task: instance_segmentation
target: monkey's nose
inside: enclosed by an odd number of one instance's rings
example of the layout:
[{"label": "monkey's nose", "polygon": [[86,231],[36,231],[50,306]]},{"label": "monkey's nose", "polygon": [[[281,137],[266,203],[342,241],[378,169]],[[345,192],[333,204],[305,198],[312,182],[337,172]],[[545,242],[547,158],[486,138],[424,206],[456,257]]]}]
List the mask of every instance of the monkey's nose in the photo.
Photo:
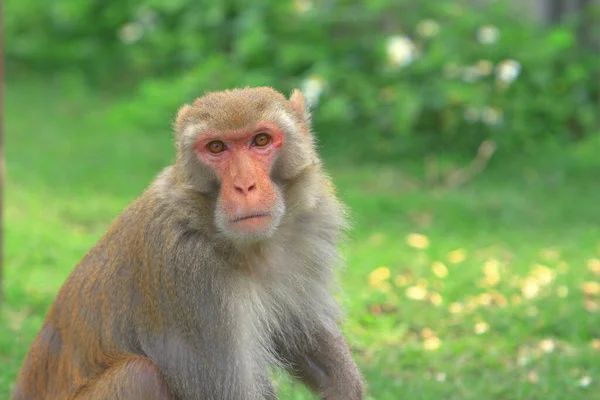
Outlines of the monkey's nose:
[{"label": "monkey's nose", "polygon": [[236,191],[240,194],[246,195],[255,190],[256,190],[256,184],[254,183],[247,183],[241,184],[243,183],[234,183],[234,187]]}]

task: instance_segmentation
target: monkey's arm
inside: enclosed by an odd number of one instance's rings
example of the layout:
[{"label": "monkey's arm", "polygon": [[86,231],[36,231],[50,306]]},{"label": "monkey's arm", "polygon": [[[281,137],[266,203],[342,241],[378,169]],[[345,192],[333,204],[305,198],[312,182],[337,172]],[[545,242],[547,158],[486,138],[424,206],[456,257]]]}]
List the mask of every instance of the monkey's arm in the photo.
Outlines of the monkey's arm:
[{"label": "monkey's arm", "polygon": [[290,364],[289,372],[302,381],[310,388],[316,392],[325,400],[362,400],[364,396],[364,383],[358,367],[353,359],[347,341],[336,326],[335,328],[325,328],[316,334],[314,344],[309,348],[296,347],[296,349],[280,348],[281,356]]}]

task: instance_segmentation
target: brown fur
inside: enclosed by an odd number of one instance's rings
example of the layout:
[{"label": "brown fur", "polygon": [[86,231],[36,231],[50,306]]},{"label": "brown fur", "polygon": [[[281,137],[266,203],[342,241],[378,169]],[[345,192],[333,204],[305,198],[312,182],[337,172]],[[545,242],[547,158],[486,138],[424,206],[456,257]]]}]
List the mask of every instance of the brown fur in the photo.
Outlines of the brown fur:
[{"label": "brown fur", "polygon": [[[345,224],[343,207],[336,198],[330,180],[323,172],[313,144],[308,111],[301,93],[295,91],[290,100],[270,88],[247,88],[209,94],[181,108],[175,123],[177,154],[175,165],[164,170],[143,194],[118,217],[95,247],[83,258],[62,287],[26,357],[12,399],[212,399],[276,399],[268,378],[271,367],[284,367],[327,400],[358,400],[363,398],[363,381],[337,324],[341,313],[331,294],[335,266],[342,264],[336,247]],[[285,141],[270,175],[286,209],[272,236],[252,243],[240,243],[218,230],[214,222],[221,184],[211,169],[199,162],[192,145],[205,131],[224,132],[248,127],[261,121],[272,121],[285,132]]]}]

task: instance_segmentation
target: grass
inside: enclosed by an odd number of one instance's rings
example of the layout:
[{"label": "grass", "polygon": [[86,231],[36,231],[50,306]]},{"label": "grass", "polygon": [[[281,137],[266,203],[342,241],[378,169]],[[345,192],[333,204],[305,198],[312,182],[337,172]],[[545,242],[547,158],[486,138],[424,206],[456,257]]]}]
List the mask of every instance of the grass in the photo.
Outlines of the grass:
[{"label": "grass", "polygon": [[[340,298],[349,316],[344,328],[368,382],[370,399],[600,399],[600,313],[598,309],[600,270],[600,163],[587,158],[584,162],[568,154],[514,162],[495,161],[486,172],[459,189],[448,191],[431,190],[412,185],[401,171],[419,170],[420,161],[407,161],[395,166],[353,166],[337,161],[342,158],[323,149],[340,194],[353,212],[354,229],[344,250],[349,266],[340,276],[344,291]],[[109,116],[110,101],[77,90],[61,91],[59,85],[24,82],[8,84],[6,110],[6,147],[4,271],[5,298],[0,318],[0,398],[7,399],[29,344],[39,329],[48,306],[70,270],[103,233],[109,223],[173,157],[170,132],[141,131]],[[278,381],[282,399],[312,399],[302,387],[281,376]]]}]

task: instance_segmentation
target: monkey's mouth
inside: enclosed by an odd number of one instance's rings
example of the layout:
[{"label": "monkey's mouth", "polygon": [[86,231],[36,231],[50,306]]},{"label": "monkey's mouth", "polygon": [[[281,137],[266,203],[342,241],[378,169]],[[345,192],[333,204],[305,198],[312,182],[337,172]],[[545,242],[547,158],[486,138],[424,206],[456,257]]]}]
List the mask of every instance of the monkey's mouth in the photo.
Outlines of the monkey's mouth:
[{"label": "monkey's mouth", "polygon": [[246,215],[244,216],[238,217],[230,221],[231,223],[235,223],[240,222],[247,220],[258,218],[270,217],[272,215],[269,213],[255,213],[253,214]]}]

